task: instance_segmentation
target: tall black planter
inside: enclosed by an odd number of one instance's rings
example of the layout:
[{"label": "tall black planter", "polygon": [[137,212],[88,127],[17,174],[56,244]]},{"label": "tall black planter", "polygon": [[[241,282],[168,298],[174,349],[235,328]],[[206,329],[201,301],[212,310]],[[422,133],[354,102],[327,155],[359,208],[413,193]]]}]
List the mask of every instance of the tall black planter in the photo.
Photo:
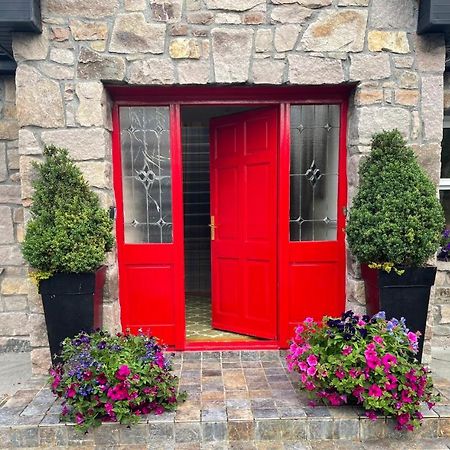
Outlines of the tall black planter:
[{"label": "tall black planter", "polygon": [[423,339],[426,325],[431,285],[432,287],[434,283],[436,274],[436,267],[406,268],[403,274],[399,275],[392,271],[388,274],[386,271],[370,268],[366,265],[361,265],[361,273],[365,283],[365,289],[367,308],[368,314],[373,315],[380,311],[385,311],[387,319],[404,317],[408,328],[412,331],[420,331],[422,335],[419,341],[419,351],[416,358],[421,362],[423,349]]},{"label": "tall black planter", "polygon": [[46,280],[40,281],[39,292],[42,297],[50,349],[53,363],[60,362],[59,354],[61,342],[67,337],[73,337],[81,331],[91,332],[93,329],[101,327],[102,321],[103,287],[105,281],[106,267],[102,266],[94,273],[58,273]]}]

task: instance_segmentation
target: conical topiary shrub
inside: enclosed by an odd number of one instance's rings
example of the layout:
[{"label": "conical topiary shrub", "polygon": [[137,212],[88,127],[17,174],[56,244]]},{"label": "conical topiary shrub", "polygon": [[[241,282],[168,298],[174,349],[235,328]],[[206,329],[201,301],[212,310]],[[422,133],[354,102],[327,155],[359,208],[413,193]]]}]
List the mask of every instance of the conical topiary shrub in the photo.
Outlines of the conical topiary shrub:
[{"label": "conical topiary shrub", "polygon": [[92,272],[103,263],[106,251],[110,250],[113,242],[112,231],[112,222],[107,211],[101,208],[96,194],[91,191],[80,170],[69,157],[67,150],[48,145],[44,150],[45,163],[35,165],[38,175],[34,185],[35,190],[32,201],[31,212],[32,218],[28,223],[22,249],[25,260],[36,270],[35,276],[38,280],[47,278],[56,273],[73,273]]},{"label": "conical topiary shrub", "polygon": [[398,130],[392,130],[373,135],[372,150],[369,156],[362,164],[360,170],[360,186],[349,213],[346,231],[351,252],[361,263],[374,263],[389,267],[396,266],[423,266],[438,248],[444,223],[443,211],[438,199],[435,187],[418,163],[412,149],[408,147]]}]

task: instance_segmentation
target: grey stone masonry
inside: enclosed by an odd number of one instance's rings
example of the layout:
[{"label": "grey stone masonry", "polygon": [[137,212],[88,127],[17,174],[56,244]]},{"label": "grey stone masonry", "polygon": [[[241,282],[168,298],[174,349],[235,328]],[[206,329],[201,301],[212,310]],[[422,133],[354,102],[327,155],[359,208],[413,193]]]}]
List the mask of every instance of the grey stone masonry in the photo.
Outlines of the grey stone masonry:
[{"label": "grey stone masonry", "polygon": [[[417,36],[415,32],[418,0],[163,0],[46,0],[42,4],[43,30],[42,35],[16,34],[13,40],[14,55],[18,65],[16,76],[17,95],[16,102],[19,131],[19,156],[15,144],[17,125],[11,125],[11,137],[7,144],[9,166],[7,175],[0,160],[0,176],[5,178],[0,187],[0,204],[12,210],[2,224],[6,229],[0,239],[12,240],[11,227],[14,226],[14,241],[18,240],[22,231],[20,207],[30,205],[32,175],[31,162],[39,158],[45,143],[67,146],[106,207],[115,204],[111,176],[111,114],[106,85],[111,83],[129,85],[202,85],[223,84],[308,85],[321,86],[353,83],[354,87],[348,120],[348,195],[350,204],[358,184],[357,170],[360,161],[368,152],[372,133],[397,127],[416,151],[422,164],[437,183],[440,164],[439,148],[442,137],[443,76],[445,59],[445,44],[443,35]],[[26,283],[26,271],[14,242],[0,243],[0,251],[9,262],[2,279],[1,322],[7,333],[28,333],[26,324],[30,323],[33,365],[35,372],[47,370],[48,359],[40,301],[34,289]],[[107,328],[119,327],[116,257],[113,253],[108,260],[109,267],[104,316]],[[347,291],[349,308],[364,309],[363,291],[357,268],[349,255]],[[5,297],[10,305],[23,305],[24,311],[6,312]],[[17,319],[21,316],[20,327],[16,327],[10,317]],[[20,166],[21,186],[16,170]]]},{"label": "grey stone masonry", "polygon": [[24,233],[24,210],[22,205],[19,166],[18,136],[19,126],[16,117],[15,90],[15,82],[13,76],[0,77],[0,352],[11,351],[21,351],[30,349],[30,341],[28,320],[29,316],[27,271],[22,258],[19,247]]}]

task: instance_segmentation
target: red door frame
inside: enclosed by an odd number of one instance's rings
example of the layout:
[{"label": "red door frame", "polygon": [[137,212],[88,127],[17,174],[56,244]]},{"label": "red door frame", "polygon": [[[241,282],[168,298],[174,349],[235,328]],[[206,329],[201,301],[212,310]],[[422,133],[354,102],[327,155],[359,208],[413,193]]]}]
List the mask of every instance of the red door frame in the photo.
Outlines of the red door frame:
[{"label": "red door frame", "polygon": [[[290,152],[290,119],[289,110],[290,104],[339,104],[341,109],[341,117],[339,145],[338,210],[338,238],[343,246],[339,263],[343,284],[341,299],[335,310],[343,310],[345,306],[345,279],[346,267],[344,229],[345,225],[345,215],[344,211],[347,201],[347,149],[346,145],[348,100],[354,86],[294,87],[269,87],[265,86],[245,87],[228,87],[212,86],[190,87],[131,87],[111,85],[107,87],[113,102],[113,180],[117,210],[117,219],[116,223],[119,273],[119,278],[125,270],[121,261],[121,253],[124,239],[123,204],[121,170],[119,106],[170,106],[170,120],[171,154],[173,163],[172,186],[173,204],[180,204],[179,208],[173,208],[173,236],[180,270],[184,271],[183,210],[182,175],[182,157],[180,107],[185,105],[194,106],[210,105],[261,106],[279,106],[278,204],[278,323],[279,332],[277,341],[204,342],[200,341],[187,342],[185,335],[185,302],[180,300],[175,316],[177,321],[175,349],[186,350],[256,349],[286,348],[288,336],[281,331],[288,316],[286,297],[289,289],[283,268],[289,261],[289,178]],[[183,273],[178,275],[176,283],[184,283]],[[119,281],[119,299],[121,286]]]}]

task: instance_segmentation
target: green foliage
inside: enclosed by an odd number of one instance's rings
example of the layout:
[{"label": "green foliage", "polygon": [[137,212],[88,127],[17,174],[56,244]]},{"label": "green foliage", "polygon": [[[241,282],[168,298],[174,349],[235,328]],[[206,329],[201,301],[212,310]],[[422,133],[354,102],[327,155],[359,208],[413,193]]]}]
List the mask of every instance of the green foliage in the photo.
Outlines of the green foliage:
[{"label": "green foliage", "polygon": [[93,271],[105,260],[105,253],[111,249],[113,243],[112,222],[107,211],[101,208],[96,194],[91,191],[80,170],[69,157],[67,150],[48,145],[44,150],[45,162],[35,165],[37,177],[33,185],[35,189],[31,210],[31,219],[28,223],[22,250],[25,259],[36,271],[34,276],[37,280],[47,278],[56,272],[73,272],[77,273]]},{"label": "green foliage", "polygon": [[441,232],[444,227],[444,218],[442,208],[437,198],[435,187],[418,163],[412,149],[408,147],[398,130],[392,130],[373,135],[371,155],[362,163],[360,170],[360,186],[349,213],[346,231],[351,252],[363,263],[391,264],[397,266],[422,266],[437,250],[441,237]]}]

